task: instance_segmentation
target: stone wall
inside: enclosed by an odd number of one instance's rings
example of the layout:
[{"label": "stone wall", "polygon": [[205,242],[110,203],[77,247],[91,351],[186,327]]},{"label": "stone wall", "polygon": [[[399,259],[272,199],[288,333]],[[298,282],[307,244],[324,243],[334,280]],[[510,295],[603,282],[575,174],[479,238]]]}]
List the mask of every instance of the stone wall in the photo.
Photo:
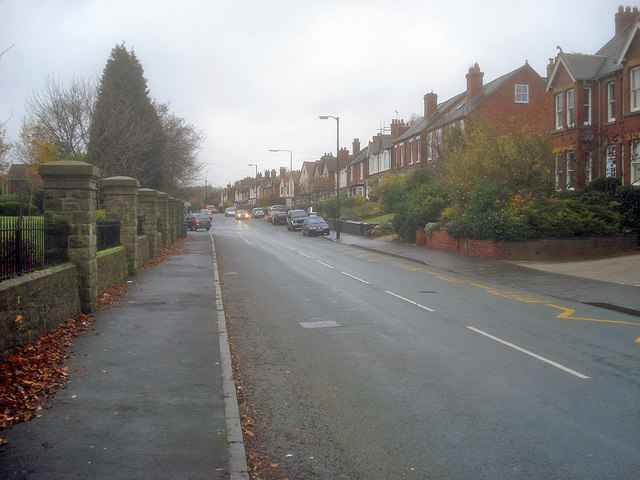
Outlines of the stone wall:
[{"label": "stone wall", "polygon": [[119,283],[126,279],[128,275],[128,263],[126,249],[122,246],[100,251],[97,253],[98,276],[98,290],[100,294],[106,290],[111,286]]},{"label": "stone wall", "polygon": [[[80,313],[90,314],[96,310],[98,296],[111,286],[139,273],[142,267],[160,248],[169,246],[176,238],[183,220],[183,202],[164,193],[149,189],[138,189],[139,181],[129,177],[112,177],[102,180],[106,218],[120,222],[120,238],[121,246],[101,252],[97,251],[96,221],[97,183],[100,178],[100,170],[93,165],[76,161],[55,161],[41,165],[38,170],[43,180],[45,222],[50,223],[63,223],[69,226],[69,264],[32,273],[0,282],[0,358],[7,355],[11,349],[29,342],[45,332],[54,329],[63,321]],[[143,220],[144,235],[137,235],[139,210]],[[140,205],[138,190],[143,190]]]},{"label": "stone wall", "polygon": [[519,242],[500,242],[489,240],[479,240],[450,237],[444,230],[436,230],[427,235],[419,228],[416,232],[416,243],[430,248],[486,258],[504,260],[544,261],[551,260],[571,260],[602,257],[620,254],[638,252],[636,235],[623,235],[611,237],[583,237],[534,240]]},{"label": "stone wall", "polygon": [[70,262],[65,264],[2,281],[0,287],[0,357],[9,354],[11,350],[34,340],[44,332],[57,328],[63,321],[76,315],[81,312],[81,305],[79,292],[78,277],[76,266]]}]

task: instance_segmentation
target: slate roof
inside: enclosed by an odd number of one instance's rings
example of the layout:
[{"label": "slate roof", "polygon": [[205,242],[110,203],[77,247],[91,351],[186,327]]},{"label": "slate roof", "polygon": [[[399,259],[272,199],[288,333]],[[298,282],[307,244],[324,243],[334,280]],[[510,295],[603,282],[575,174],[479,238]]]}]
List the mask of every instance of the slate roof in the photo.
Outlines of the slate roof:
[{"label": "slate roof", "polygon": [[509,73],[503,75],[484,85],[482,92],[468,102],[466,90],[463,92],[439,104],[435,112],[427,119],[423,118],[417,122],[406,132],[393,142],[396,143],[415,136],[421,132],[427,130],[436,129],[449,124],[457,122],[465,118],[472,112],[480,106],[483,102],[497,91],[515,75],[523,69],[531,68],[527,63]]},{"label": "slate roof", "polygon": [[373,141],[369,142],[369,147],[370,155],[376,155],[383,151],[391,148],[393,144],[394,139],[384,136],[379,141],[375,142]]},{"label": "slate roof", "polygon": [[627,26],[612,38],[594,54],[566,53],[561,51],[557,57],[556,64],[548,82],[548,87],[552,83],[560,64],[563,64],[575,81],[587,81],[592,80],[609,75],[624,68],[622,64],[616,62],[621,52],[629,42],[630,36],[635,35],[639,25],[638,20]]}]

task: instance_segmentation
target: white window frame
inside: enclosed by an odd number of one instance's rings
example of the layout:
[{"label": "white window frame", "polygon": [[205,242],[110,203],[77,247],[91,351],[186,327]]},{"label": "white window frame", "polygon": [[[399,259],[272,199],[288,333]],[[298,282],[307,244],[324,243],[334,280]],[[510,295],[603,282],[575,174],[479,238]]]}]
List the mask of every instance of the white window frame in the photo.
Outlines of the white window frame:
[{"label": "white window frame", "polygon": [[630,111],[634,112],[640,110],[640,65],[639,67],[630,68],[629,78],[630,98]]},{"label": "white window frame", "polygon": [[640,185],[640,140],[638,140],[631,142],[630,148],[631,146],[630,180],[631,185]]},{"label": "white window frame", "polygon": [[556,190],[560,190],[564,177],[564,172],[563,168],[566,163],[564,160],[563,155],[559,154],[555,156],[555,178]]},{"label": "white window frame", "polygon": [[616,178],[616,145],[608,145],[606,151],[606,176],[609,178]]},{"label": "white window frame", "polygon": [[565,177],[566,181],[566,190],[573,190],[575,187],[575,152],[569,151],[566,155],[566,173]]},{"label": "white window frame", "polygon": [[362,180],[364,179],[364,162],[361,162],[359,165],[359,179]]},{"label": "white window frame", "polygon": [[583,112],[583,122],[585,126],[590,126],[592,121],[591,95],[592,90],[591,87],[584,87]]},{"label": "white window frame", "polygon": [[608,122],[612,122],[616,120],[615,113],[615,82],[607,83],[607,118]]},{"label": "white window frame", "polygon": [[528,104],[529,102],[529,84],[515,84],[515,103]]},{"label": "white window frame", "polygon": [[414,160],[413,139],[410,139],[409,142],[409,165],[413,165],[414,161]]},{"label": "white window frame", "polygon": [[575,126],[575,89],[572,88],[566,91],[566,123],[567,127],[571,127]]},{"label": "white window frame", "polygon": [[559,93],[555,95],[555,122],[556,130],[562,129],[564,125],[564,108],[563,104],[564,100],[564,93]]},{"label": "white window frame", "polygon": [[593,176],[593,156],[592,152],[584,152],[584,176],[585,186],[592,182]]}]

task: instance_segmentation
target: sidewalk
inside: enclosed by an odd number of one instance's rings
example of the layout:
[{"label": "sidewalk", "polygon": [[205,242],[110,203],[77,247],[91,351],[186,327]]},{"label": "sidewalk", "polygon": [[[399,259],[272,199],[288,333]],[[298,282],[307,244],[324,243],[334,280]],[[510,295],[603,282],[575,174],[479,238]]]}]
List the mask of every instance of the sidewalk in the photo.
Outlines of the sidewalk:
[{"label": "sidewalk", "polygon": [[[604,259],[567,262],[511,262],[467,256],[394,241],[383,241],[341,232],[340,243],[394,256],[407,260],[421,263],[463,275],[481,277],[513,288],[515,287],[550,296],[583,303],[594,304],[601,307],[640,316],[640,254],[621,256]],[[331,232],[330,240],[336,241],[335,232]]]},{"label": "sidewalk", "polygon": [[184,243],[188,253],[173,256],[133,278],[126,295],[116,304],[95,313],[95,323],[74,341],[72,357],[68,362],[70,381],[66,389],[59,391],[41,417],[5,430],[1,435],[9,440],[5,452],[0,454],[0,479],[103,479],[130,478],[175,479],[248,479],[237,410],[225,416],[225,399],[232,395],[231,403],[235,402],[235,390],[223,381],[230,366],[224,318],[217,283],[210,235],[190,235],[196,241]]}]

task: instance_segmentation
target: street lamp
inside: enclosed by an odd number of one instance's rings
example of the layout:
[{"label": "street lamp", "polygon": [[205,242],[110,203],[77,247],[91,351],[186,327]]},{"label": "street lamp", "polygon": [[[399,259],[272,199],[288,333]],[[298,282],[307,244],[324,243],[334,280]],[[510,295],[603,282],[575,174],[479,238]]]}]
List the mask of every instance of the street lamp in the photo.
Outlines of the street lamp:
[{"label": "street lamp", "polygon": [[248,166],[255,166],[255,172],[256,170],[255,177],[255,188],[256,200],[256,204],[257,206],[258,196],[257,180],[258,176],[258,165],[256,164],[248,164]]},{"label": "street lamp", "polygon": [[[281,149],[269,149],[270,152],[289,152],[290,156],[290,173],[291,175],[293,171],[292,166],[292,152],[291,150]],[[287,185],[287,193],[289,199],[290,197],[289,186],[290,182]],[[292,205],[287,205],[290,206]]]},{"label": "street lamp", "polygon": [[319,116],[319,119],[328,120],[326,119],[332,118],[336,120],[336,141],[337,145],[336,150],[336,239],[339,240],[340,236],[341,225],[339,220],[340,214],[339,187],[339,176],[340,172],[339,157],[339,117],[335,116]]}]

